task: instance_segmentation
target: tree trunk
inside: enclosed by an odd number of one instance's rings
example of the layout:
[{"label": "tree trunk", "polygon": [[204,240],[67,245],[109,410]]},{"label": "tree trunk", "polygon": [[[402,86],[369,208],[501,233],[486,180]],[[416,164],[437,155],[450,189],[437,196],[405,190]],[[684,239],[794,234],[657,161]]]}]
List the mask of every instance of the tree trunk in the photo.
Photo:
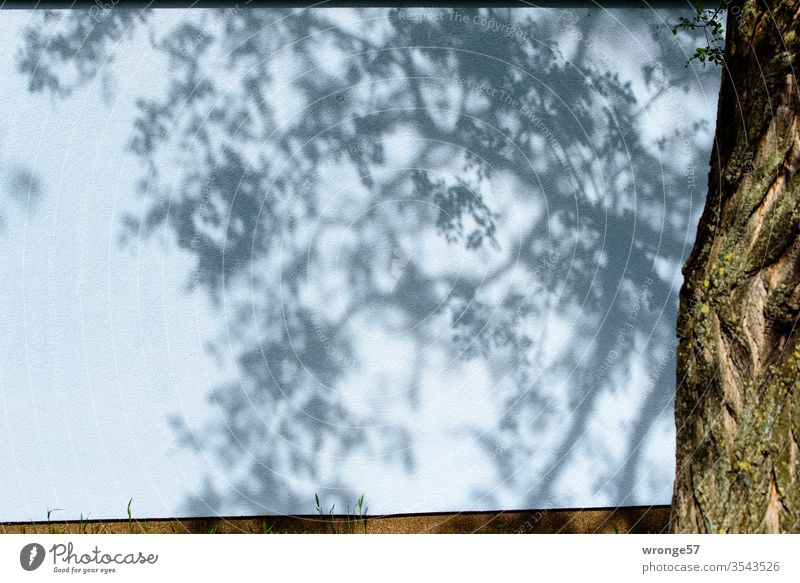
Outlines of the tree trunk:
[{"label": "tree trunk", "polygon": [[800,142],[797,137],[800,107],[797,80],[800,21],[800,1],[758,1],[732,2],[728,15],[726,48],[707,200],[692,253],[685,266],[678,321],[679,344],[676,400],[677,462],[671,524],[674,532],[798,532],[800,528],[800,387],[800,339],[797,328],[800,305]]}]

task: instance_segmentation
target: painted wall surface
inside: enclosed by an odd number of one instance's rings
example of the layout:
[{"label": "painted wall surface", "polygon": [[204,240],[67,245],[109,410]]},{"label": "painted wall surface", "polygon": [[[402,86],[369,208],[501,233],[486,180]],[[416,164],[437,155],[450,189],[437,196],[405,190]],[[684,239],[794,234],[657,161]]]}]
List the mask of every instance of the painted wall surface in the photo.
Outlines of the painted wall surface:
[{"label": "painted wall surface", "polygon": [[46,20],[40,12],[3,11],[0,20],[0,217],[0,520],[42,520],[50,508],[55,518],[122,517],[131,498],[134,516],[314,513],[314,495],[340,510],[364,493],[371,513],[668,504],[674,471],[674,329],[682,262],[689,253],[703,202],[720,71],[684,65],[698,40],[668,30],[682,12],[676,9],[344,10],[229,10],[163,10],[145,13],[59,11]]}]

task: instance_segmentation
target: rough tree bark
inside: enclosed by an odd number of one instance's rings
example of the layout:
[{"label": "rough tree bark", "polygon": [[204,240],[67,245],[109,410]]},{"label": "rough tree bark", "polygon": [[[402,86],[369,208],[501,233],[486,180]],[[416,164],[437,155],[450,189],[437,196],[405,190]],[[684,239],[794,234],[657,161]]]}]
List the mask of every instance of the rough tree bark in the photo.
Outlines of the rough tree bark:
[{"label": "rough tree bark", "polygon": [[800,336],[797,329],[800,304],[800,147],[798,132],[800,105],[797,81],[800,0],[733,2],[729,8],[725,57],[707,199],[692,253],[685,266],[678,321],[678,384],[675,407],[677,434],[677,462],[671,526],[674,532],[797,532],[800,528],[800,386]]}]

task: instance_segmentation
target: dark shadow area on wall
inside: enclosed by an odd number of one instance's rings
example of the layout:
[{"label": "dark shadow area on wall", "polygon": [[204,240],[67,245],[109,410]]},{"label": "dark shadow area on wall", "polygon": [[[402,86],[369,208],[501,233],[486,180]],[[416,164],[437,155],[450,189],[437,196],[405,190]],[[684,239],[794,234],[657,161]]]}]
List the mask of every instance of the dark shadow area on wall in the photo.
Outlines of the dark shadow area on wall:
[{"label": "dark shadow area on wall", "polygon": [[[181,443],[213,455],[236,478],[228,491],[212,485],[185,503],[188,515],[309,507],[285,475],[301,476],[339,507],[360,493],[345,476],[320,468],[358,455],[379,457],[415,475],[416,427],[382,411],[401,399],[412,411],[429,376],[483,367],[501,413],[497,425],[447,427],[471,436],[486,452],[499,487],[517,491],[519,504],[532,508],[565,505],[558,491],[571,469],[597,459],[599,470],[587,477],[590,489],[636,504],[631,492],[640,478],[642,445],[657,419],[671,414],[674,389],[674,329],[680,266],[690,250],[703,193],[687,186],[687,171],[662,158],[684,141],[702,176],[707,156],[685,138],[697,129],[677,123],[655,152],[642,135],[649,104],[638,101],[630,84],[598,65],[615,56],[588,40],[602,37],[596,12],[565,11],[543,18],[505,8],[417,13],[362,9],[360,27],[343,26],[327,10],[255,10],[230,7],[196,13],[151,43],[170,63],[164,99],[140,100],[130,150],[145,164],[141,185],[147,212],[125,218],[122,243],[166,228],[176,245],[194,255],[195,268],[187,287],[208,293],[220,310],[220,335],[208,348],[222,358],[233,351],[238,376],[208,397],[219,418],[202,429],[172,420]],[[44,12],[27,28],[18,63],[34,91],[66,96],[94,80],[135,27],[150,27],[152,11],[117,10]],[[621,26],[657,37],[659,54],[641,54],[640,64],[651,91],[683,93],[698,81],[681,72],[685,59],[662,23],[651,17],[647,27],[634,10]],[[614,431],[623,454],[609,452],[604,442],[585,439],[586,430],[605,400],[632,383],[644,384],[629,424]],[[479,507],[502,507],[503,499],[494,491],[475,491]],[[567,60],[551,40],[574,35],[577,51]],[[397,365],[373,375],[374,363]],[[645,372],[634,378],[637,361]]]},{"label": "dark shadow area on wall", "polygon": [[31,168],[24,163],[20,163],[12,153],[4,151],[2,140],[4,129],[0,124],[0,237],[6,224],[8,216],[13,213],[27,214],[35,211],[37,203],[44,193],[44,186],[41,180]]}]

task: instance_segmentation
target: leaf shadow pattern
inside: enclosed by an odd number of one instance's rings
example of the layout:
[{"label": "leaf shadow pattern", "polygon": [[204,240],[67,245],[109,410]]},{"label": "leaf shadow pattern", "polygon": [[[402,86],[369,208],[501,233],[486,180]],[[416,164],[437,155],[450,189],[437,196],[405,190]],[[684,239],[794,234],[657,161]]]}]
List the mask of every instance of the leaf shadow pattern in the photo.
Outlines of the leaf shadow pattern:
[{"label": "leaf shadow pattern", "polygon": [[[715,83],[692,78],[660,12],[569,11],[528,9],[226,9],[189,11],[163,32],[158,11],[46,12],[26,33],[18,64],[31,78],[30,89],[65,96],[92,81],[135,26],[149,27],[152,49],[170,63],[163,98],[139,99],[130,151],[146,164],[140,189],[148,205],[143,215],[126,217],[124,228],[129,237],[165,230],[196,260],[188,287],[207,292],[225,321],[210,350],[233,361],[235,378],[209,395],[216,415],[205,427],[188,427],[178,415],[172,421],[183,444],[212,453],[231,478],[224,487],[210,478],[184,509],[186,514],[304,512],[310,491],[343,506],[365,490],[374,507],[397,511],[347,474],[352,459],[377,460],[411,478],[421,471],[420,452],[438,434],[472,442],[492,478],[470,481],[465,467],[465,495],[423,501],[426,510],[483,509],[667,502],[671,487],[670,467],[647,489],[646,446],[657,423],[671,424],[674,386],[674,327],[681,266],[689,251],[702,198],[686,165],[708,158],[708,144],[689,139],[699,128],[676,120],[654,141],[652,106],[665,91],[679,98]],[[640,71],[645,86],[637,88],[611,65],[621,54],[607,31],[620,31],[643,52],[630,65]],[[447,413],[483,391],[487,422],[463,422]],[[435,430],[416,421],[435,390],[441,390]],[[393,486],[419,498],[412,485]],[[445,463],[440,479],[454,479]]]},{"label": "leaf shadow pattern", "polygon": [[43,182],[36,172],[26,164],[22,163],[7,155],[0,148],[0,235],[5,225],[7,216],[14,210],[18,210],[24,212],[26,216],[30,213],[35,211],[38,203],[45,191]]}]

